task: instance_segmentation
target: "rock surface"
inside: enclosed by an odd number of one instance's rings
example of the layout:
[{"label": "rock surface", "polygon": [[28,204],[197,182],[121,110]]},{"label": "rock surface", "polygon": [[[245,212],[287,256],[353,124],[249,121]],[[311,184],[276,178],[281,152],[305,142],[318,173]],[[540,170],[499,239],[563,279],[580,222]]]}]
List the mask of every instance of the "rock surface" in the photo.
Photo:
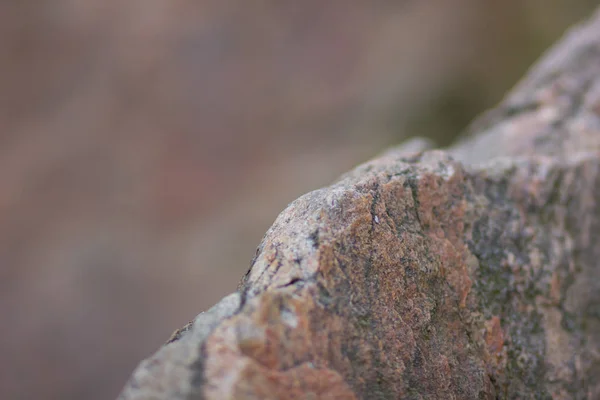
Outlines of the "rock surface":
[{"label": "rock surface", "polygon": [[282,212],[265,236],[237,293],[230,295],[173,336],[165,346],[138,366],[119,399],[288,399],[296,398],[393,399],[600,398],[600,246],[600,157],[600,13],[587,23],[568,34],[500,105],[473,124],[471,137],[446,151],[407,152],[395,149],[355,169],[330,187],[305,194]]}]

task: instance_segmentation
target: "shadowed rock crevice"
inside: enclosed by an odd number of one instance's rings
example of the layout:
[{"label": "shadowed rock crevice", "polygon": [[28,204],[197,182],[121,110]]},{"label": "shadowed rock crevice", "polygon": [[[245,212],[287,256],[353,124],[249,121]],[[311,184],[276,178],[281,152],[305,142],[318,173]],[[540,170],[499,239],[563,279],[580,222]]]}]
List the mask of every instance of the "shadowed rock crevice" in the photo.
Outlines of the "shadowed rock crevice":
[{"label": "shadowed rock crevice", "polygon": [[120,399],[315,398],[421,399],[438,398],[475,399],[537,398],[600,398],[600,312],[600,279],[598,242],[600,233],[600,19],[598,15],[560,42],[498,108],[473,125],[471,136],[447,151],[405,152],[400,147],[356,168],[331,186],[304,195],[282,212],[264,237],[249,270],[236,293],[201,315],[153,356],[139,365]]}]

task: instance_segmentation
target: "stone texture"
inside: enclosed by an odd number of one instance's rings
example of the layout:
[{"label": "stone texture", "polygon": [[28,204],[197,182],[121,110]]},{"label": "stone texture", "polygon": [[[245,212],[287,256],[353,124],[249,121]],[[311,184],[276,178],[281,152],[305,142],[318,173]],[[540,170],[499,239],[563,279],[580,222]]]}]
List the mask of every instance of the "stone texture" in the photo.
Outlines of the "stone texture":
[{"label": "stone texture", "polygon": [[306,194],[287,207],[266,234],[239,289],[177,333],[158,352],[139,365],[119,399],[263,399],[322,398],[373,399],[502,399],[509,398],[600,399],[600,246],[600,120],[600,13],[565,37],[497,108],[474,123],[469,138],[446,151],[409,152],[396,148],[350,172],[332,186]]}]

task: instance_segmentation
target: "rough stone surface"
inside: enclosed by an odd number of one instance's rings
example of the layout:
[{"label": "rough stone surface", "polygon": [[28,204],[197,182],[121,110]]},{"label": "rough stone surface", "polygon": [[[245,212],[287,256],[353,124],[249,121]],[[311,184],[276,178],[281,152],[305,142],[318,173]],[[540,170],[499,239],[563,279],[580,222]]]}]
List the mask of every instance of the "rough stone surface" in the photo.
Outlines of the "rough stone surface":
[{"label": "rough stone surface", "polygon": [[295,398],[402,399],[600,399],[600,245],[600,105],[600,13],[567,35],[498,107],[474,123],[471,137],[446,151],[406,152],[399,148],[359,167],[329,187],[306,194],[281,213],[264,238],[238,291],[186,326],[135,371],[119,399],[290,399]]}]

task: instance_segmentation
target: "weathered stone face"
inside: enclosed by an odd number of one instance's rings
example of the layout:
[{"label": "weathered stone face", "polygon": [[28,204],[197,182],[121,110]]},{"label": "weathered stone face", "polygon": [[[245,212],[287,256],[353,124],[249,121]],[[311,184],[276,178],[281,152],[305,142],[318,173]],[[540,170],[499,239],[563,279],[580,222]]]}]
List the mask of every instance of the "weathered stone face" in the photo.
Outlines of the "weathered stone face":
[{"label": "weathered stone face", "polygon": [[401,398],[411,399],[600,398],[600,251],[597,245],[600,235],[600,14],[591,21],[567,37],[497,109],[474,125],[475,135],[450,150],[408,153],[400,149],[391,151],[343,176],[335,185],[302,196],[281,213],[265,236],[239,290],[193,322],[137,369],[120,398],[184,399]]}]

